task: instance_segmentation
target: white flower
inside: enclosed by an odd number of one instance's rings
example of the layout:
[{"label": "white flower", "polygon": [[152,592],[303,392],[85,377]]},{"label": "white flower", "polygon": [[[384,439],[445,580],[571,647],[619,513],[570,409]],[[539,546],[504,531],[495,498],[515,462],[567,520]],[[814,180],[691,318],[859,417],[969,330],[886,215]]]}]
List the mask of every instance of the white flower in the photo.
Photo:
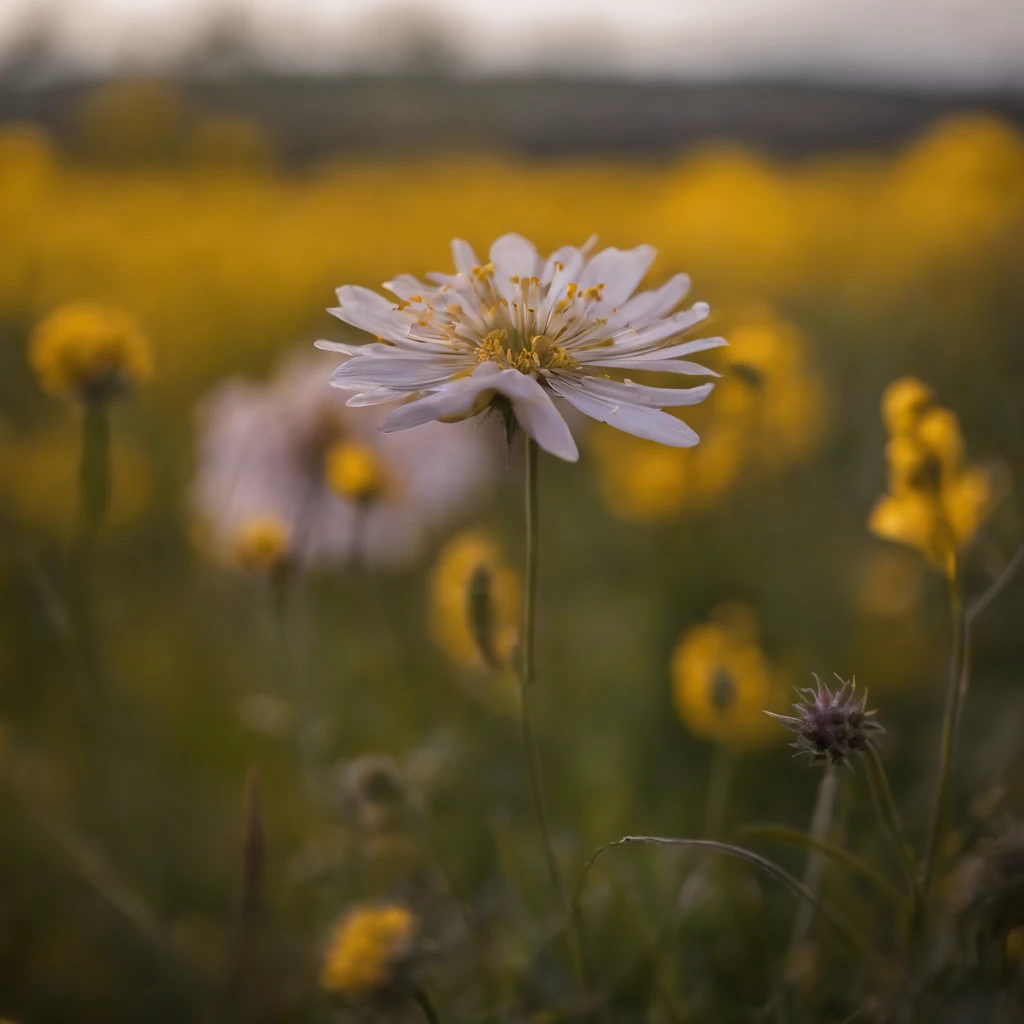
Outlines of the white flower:
[{"label": "white flower", "polygon": [[405,399],[405,403],[380,422],[381,431],[405,430],[434,420],[458,421],[484,411],[500,395],[521,428],[550,453],[573,462],[579,453],[568,427],[551,398],[556,395],[586,415],[638,436],[681,448],[695,445],[699,438],[689,426],[662,409],[697,404],[712,390],[711,383],[684,389],[645,386],[611,376],[634,370],[718,377],[714,371],[681,358],[725,344],[723,337],[679,342],[680,336],[709,315],[704,302],[674,313],[690,287],[687,275],[678,274],[657,290],[633,294],[654,259],[655,249],[645,245],[626,251],[608,247],[590,258],[587,247],[564,246],[544,261],[526,238],[510,233],[495,241],[484,266],[466,241],[452,242],[456,274],[428,273],[429,285],[405,274],[384,285],[399,301],[355,285],[338,288],[339,307],[330,311],[348,324],[377,336],[378,342],[354,346],[322,340],[317,345],[349,356],[330,379],[334,386],[357,393],[347,404],[359,406]]},{"label": "white flower", "polygon": [[276,522],[290,545],[289,557],[305,564],[358,561],[370,564],[398,564],[415,556],[431,530],[463,512],[496,466],[494,447],[469,424],[453,426],[434,424],[429,431],[403,436],[384,436],[375,429],[377,417],[371,409],[349,409],[337,402],[319,362],[303,358],[288,362],[275,379],[264,385],[235,379],[221,386],[201,405],[198,463],[191,499],[213,549],[229,558],[252,523]]}]

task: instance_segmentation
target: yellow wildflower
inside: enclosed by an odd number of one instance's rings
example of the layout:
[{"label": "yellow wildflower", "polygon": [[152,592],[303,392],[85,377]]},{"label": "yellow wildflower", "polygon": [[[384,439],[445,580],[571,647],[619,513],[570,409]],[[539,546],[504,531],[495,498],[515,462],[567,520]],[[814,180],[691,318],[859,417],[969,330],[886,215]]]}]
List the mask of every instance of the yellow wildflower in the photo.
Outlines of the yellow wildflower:
[{"label": "yellow wildflower", "polygon": [[151,377],[153,371],[150,344],[133,317],[119,308],[88,303],[72,303],[58,307],[38,325],[30,340],[29,355],[31,364],[45,390],[59,397],[74,397],[84,401],[104,401],[134,388]]},{"label": "yellow wildflower", "polygon": [[731,344],[723,350],[724,374],[716,388],[714,404],[694,411],[691,417],[702,441],[695,449],[667,449],[599,426],[591,434],[601,492],[612,514],[627,520],[654,522],[670,520],[685,508],[705,508],[715,503],[741,480],[782,470],[814,451],[822,436],[825,416],[825,394],[820,376],[807,362],[805,341],[796,327],[766,309],[751,309],[722,327]]},{"label": "yellow wildflower", "polygon": [[481,572],[487,573],[491,611],[491,643],[496,660],[507,663],[518,641],[521,589],[518,575],[508,564],[495,542],[486,535],[470,531],[458,535],[443,548],[434,567],[431,583],[432,608],[431,627],[436,642],[455,663],[465,668],[481,670],[487,667],[471,618],[471,586]]},{"label": "yellow wildflower", "polygon": [[922,383],[910,377],[891,384],[882,397],[883,416],[892,435],[886,450],[890,491],[877,502],[867,524],[875,535],[916,548],[932,562],[949,570],[956,551],[967,545],[996,504],[1000,492],[998,475],[990,468],[965,463],[963,439],[955,413],[932,403],[932,394]]},{"label": "yellow wildflower", "polygon": [[396,904],[379,907],[358,908],[349,912],[336,926],[322,968],[320,980],[323,989],[345,996],[354,1001],[368,1000],[385,991],[398,980],[402,968],[411,956],[416,928],[416,920],[410,911]]},{"label": "yellow wildflower", "polygon": [[682,637],[673,654],[671,666],[675,707],[680,718],[695,735],[741,746],[758,743],[771,735],[770,722],[764,712],[772,703],[774,692],[771,669],[758,643],[758,628],[753,614],[743,606],[728,604],[718,607],[708,622],[693,627]]},{"label": "yellow wildflower", "polygon": [[339,440],[329,448],[325,456],[325,474],[328,485],[341,497],[360,502],[370,501],[379,496],[385,487],[384,471],[379,458],[369,445]]},{"label": "yellow wildflower", "polygon": [[231,553],[232,559],[239,567],[256,572],[269,572],[282,568],[290,557],[291,539],[287,525],[277,517],[267,515],[253,517],[243,522],[236,531]]},{"label": "yellow wildflower", "polygon": [[889,384],[883,393],[882,402],[882,417],[888,431],[893,435],[901,434],[913,429],[923,410],[929,407],[934,401],[934,395],[931,389],[917,378],[911,377],[903,377]]}]

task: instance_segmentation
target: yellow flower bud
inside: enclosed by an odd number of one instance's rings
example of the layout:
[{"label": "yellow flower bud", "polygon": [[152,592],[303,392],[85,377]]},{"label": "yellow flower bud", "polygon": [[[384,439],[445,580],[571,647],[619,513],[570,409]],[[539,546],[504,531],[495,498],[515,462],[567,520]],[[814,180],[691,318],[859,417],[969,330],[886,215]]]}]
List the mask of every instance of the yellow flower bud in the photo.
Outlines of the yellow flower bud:
[{"label": "yellow flower bud", "polygon": [[930,388],[917,378],[911,377],[903,377],[889,384],[882,395],[882,417],[888,431],[893,434],[899,434],[912,429],[922,414],[934,401],[934,395]]},{"label": "yellow flower bud", "polygon": [[285,565],[290,554],[290,531],[283,521],[271,515],[252,517],[242,523],[236,532],[232,546],[232,559],[239,567],[256,572],[271,572]]},{"label": "yellow flower bud", "polygon": [[153,370],[150,344],[135,319],[119,308],[85,303],[77,303],[60,306],[38,325],[29,342],[29,360],[44,389],[58,397],[71,397],[90,402],[105,401],[131,390],[151,377]]},{"label": "yellow flower bud", "polygon": [[358,908],[346,915],[336,927],[322,967],[320,979],[323,988],[356,1001],[366,1001],[385,991],[398,980],[402,969],[412,953],[417,922],[410,911],[395,904],[374,908]]},{"label": "yellow flower bud", "polygon": [[928,450],[944,469],[955,469],[964,459],[964,445],[957,417],[951,410],[940,407],[932,407],[923,413],[917,425],[916,432],[922,445]]},{"label": "yellow flower bud", "polygon": [[368,502],[380,496],[386,484],[381,463],[372,448],[366,445],[339,440],[329,448],[325,457],[325,473],[328,484],[339,496],[353,501]]}]

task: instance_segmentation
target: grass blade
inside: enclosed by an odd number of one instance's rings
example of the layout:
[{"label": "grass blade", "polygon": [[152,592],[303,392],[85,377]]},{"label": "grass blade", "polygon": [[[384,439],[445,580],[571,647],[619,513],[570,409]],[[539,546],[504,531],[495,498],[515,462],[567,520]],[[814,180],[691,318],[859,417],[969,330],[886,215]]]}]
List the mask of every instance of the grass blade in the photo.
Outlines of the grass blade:
[{"label": "grass blade", "polygon": [[907,902],[906,896],[895,886],[858,857],[835,844],[820,840],[808,833],[788,826],[766,824],[752,826],[741,830],[740,836],[745,839],[763,839],[802,846],[813,850],[844,866],[874,886],[877,891],[902,907],[906,906]]},{"label": "grass blade", "polygon": [[654,836],[626,836],[599,847],[586,863],[573,898],[573,908],[577,909],[589,873],[598,858],[609,849],[626,845],[648,845],[698,849],[703,849],[745,861],[757,867],[770,877],[787,887],[798,898],[807,902],[833,929],[851,949],[866,960],[871,961],[875,957],[867,941],[837,917],[797,879],[771,860],[744,848],[718,841]]}]

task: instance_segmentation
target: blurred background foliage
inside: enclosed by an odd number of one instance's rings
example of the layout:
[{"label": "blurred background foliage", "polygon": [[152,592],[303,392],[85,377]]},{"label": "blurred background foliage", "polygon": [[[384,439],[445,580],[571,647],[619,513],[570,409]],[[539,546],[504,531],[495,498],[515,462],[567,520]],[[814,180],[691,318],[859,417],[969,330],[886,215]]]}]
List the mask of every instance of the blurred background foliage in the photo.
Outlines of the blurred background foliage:
[{"label": "blurred background foliage", "polygon": [[[254,1020],[324,1019],[316,977],[331,924],[351,901],[397,900],[414,908],[431,947],[425,967],[449,1020],[474,1020],[495,991],[510,1020],[535,1020],[566,988],[550,944],[553,923],[523,784],[511,682],[479,658],[461,599],[477,563],[494,567],[502,651],[513,648],[522,540],[519,452],[506,474],[495,435],[487,490],[398,569],[352,563],[314,569],[283,598],[274,574],[239,571],[207,557],[188,490],[196,467],[198,402],[228,377],[272,378],[283,358],[320,338],[355,339],[325,312],[335,287],[448,267],[448,239],[463,236],[481,251],[503,231],[520,231],[545,252],[596,233],[604,244],[657,246],[652,283],[685,269],[732,346],[717,354],[722,383],[692,419],[703,444],[681,452],[580,423],[581,463],[542,465],[543,550],[539,644],[541,732],[556,840],[571,879],[593,847],[626,833],[725,834],[754,819],[806,827],[817,776],[794,761],[761,707],[781,710],[810,673],[856,675],[886,724],[885,754],[912,837],[923,833],[949,642],[942,582],[915,553],[870,537],[864,524],[887,483],[880,395],[894,377],[920,376],[959,417],[970,458],[995,460],[1013,486],[971,548],[966,587],[980,593],[1024,535],[1019,489],[1024,476],[1024,135],[1018,125],[982,110],[937,119],[891,146],[825,149],[787,158],[713,139],[677,153],[526,156],[501,145],[447,152],[349,153],[301,164],[279,157],[273,134],[256,118],[197,107],[169,83],[131,79],[79,90],[56,132],[27,120],[0,124],[0,603],[0,759],[5,780],[0,841],[0,1012],[18,1020],[178,1021],[219,1000],[239,956],[239,904],[256,812],[242,800],[247,770],[258,774],[263,904],[248,933],[237,1015]],[[793,907],[786,896],[737,867],[716,868],[671,852],[629,850],[595,874],[586,910],[592,956],[611,974],[619,1019],[747,1020],[770,1000]],[[77,501],[79,426],[75,412],[41,393],[25,354],[33,327],[58,305],[87,299],[128,309],[152,341],[155,377],[113,412],[113,503],[99,555],[94,605],[105,665],[102,694],[84,685],[64,609]],[[980,621],[956,787],[957,809],[978,833],[1024,801],[1019,581]],[[888,861],[859,778],[847,777],[840,792],[841,827],[854,850]],[[393,757],[415,801],[368,797],[358,758]],[[825,937],[802,981],[824,1021],[847,994],[825,971],[834,951]],[[457,903],[475,907],[471,940]],[[736,692],[720,690],[723,664]]]}]

